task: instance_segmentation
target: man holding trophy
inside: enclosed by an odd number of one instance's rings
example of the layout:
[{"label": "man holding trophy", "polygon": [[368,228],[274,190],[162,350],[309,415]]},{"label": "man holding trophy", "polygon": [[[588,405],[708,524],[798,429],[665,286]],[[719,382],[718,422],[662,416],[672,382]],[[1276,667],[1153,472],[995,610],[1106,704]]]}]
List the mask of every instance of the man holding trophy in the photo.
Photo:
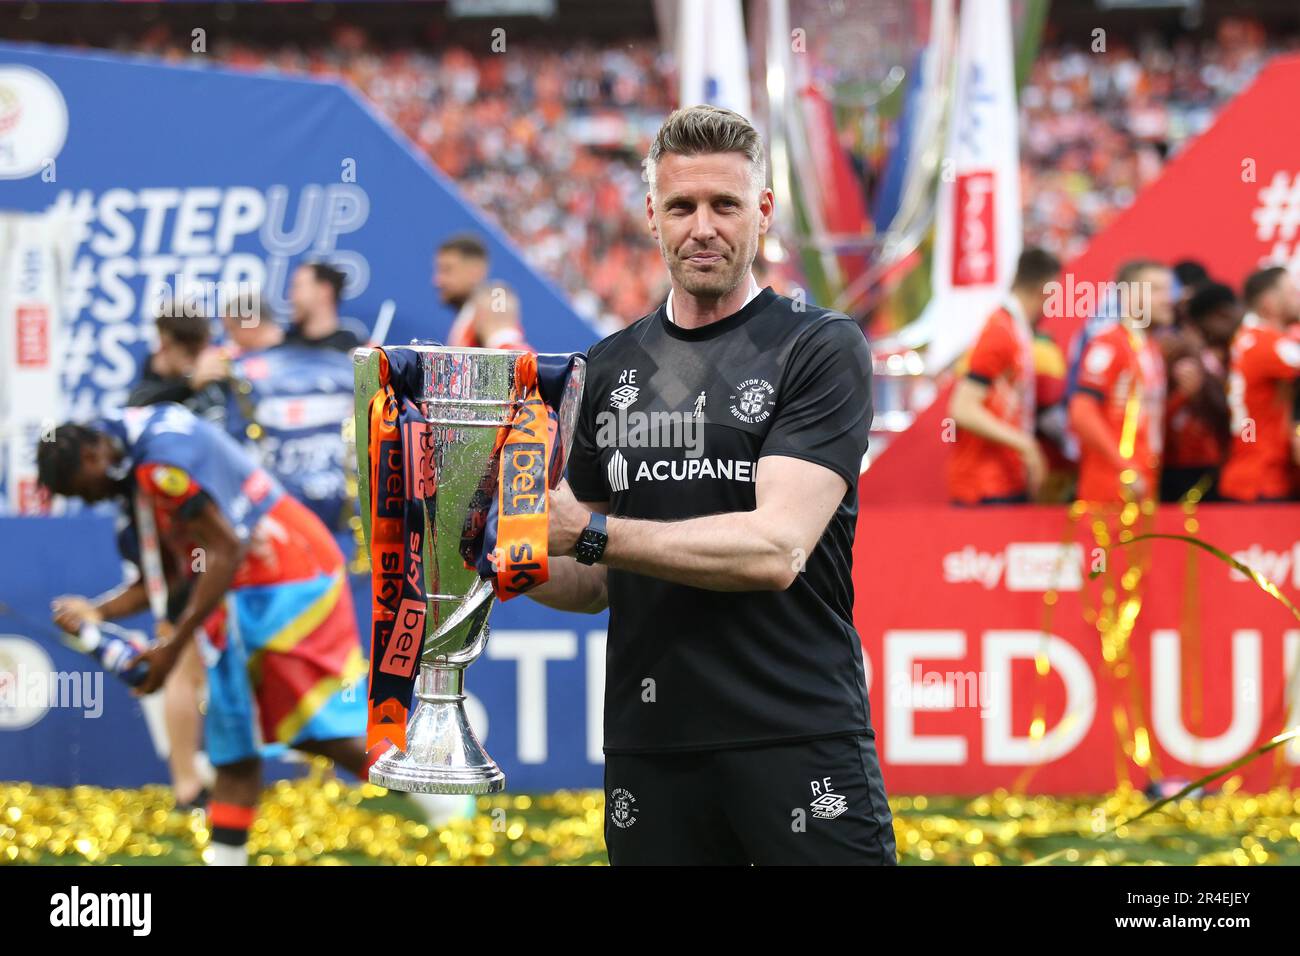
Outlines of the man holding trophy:
[{"label": "man holding trophy", "polygon": [[746,119],[730,111],[702,106],[677,111],[664,123],[646,161],[648,221],[672,276],[672,293],[664,306],[579,356],[432,346],[362,349],[355,354],[358,488],[371,560],[373,603],[367,746],[371,782],[412,793],[476,794],[502,790],[505,777],[480,744],[464,713],[464,670],[484,649],[491,604],[523,594],[559,609],[595,613],[609,607],[605,715],[607,842],[611,863],[895,863],[894,837],[870,722],[860,641],[852,623],[851,555],[857,510],[856,485],[871,420],[871,356],[862,332],[848,316],[798,304],[756,284],[750,268],[774,212],[761,139]]},{"label": "man holding trophy", "polygon": [[[750,271],[759,240],[774,216],[761,139],[746,119],[728,110],[700,106],[673,113],[660,130],[647,158],[647,218],[671,275],[672,291],[662,307],[592,348],[566,484],[550,493],[550,580],[528,595],[555,608],[593,612],[609,607],[605,712],[606,843],[613,864],[894,864],[896,849],[870,721],[859,638],[852,623],[851,557],[856,515],[856,484],[871,422],[871,353],[853,320],[758,289]],[[668,423],[695,441],[654,441],[653,423]]]}]

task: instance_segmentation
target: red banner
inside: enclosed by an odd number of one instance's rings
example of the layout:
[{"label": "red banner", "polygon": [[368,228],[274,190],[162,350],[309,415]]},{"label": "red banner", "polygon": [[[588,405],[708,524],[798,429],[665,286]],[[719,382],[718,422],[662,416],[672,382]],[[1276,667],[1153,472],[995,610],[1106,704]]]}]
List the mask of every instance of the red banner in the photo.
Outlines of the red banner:
[{"label": "red banner", "polygon": [[[975,794],[1003,787],[1050,794],[1111,791],[1123,777],[1140,787],[1152,779],[1194,779],[1247,754],[1300,720],[1286,682],[1300,660],[1300,623],[1284,605],[1217,557],[1181,541],[1157,540],[1106,549],[1099,545],[1090,519],[1071,522],[1064,509],[1051,507],[862,509],[854,556],[855,618],[863,642],[874,728],[890,792]],[[1293,602],[1300,591],[1300,506],[1219,506],[1201,507],[1191,525],[1193,536],[1232,555],[1268,578]],[[1289,742],[1238,770],[1248,790],[1295,782],[1300,747]],[[1169,506],[1136,532],[1189,534],[1182,510]],[[1107,612],[1119,622],[1105,627]]]},{"label": "red banner", "polygon": [[997,264],[995,206],[996,179],[992,169],[958,175],[955,182],[953,245],[950,282],[953,288],[987,285],[995,277]]}]

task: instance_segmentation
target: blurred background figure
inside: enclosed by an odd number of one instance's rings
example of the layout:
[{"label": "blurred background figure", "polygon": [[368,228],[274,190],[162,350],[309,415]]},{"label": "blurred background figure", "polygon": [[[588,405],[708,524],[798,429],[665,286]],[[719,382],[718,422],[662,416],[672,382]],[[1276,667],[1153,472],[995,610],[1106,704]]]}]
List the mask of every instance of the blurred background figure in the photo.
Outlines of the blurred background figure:
[{"label": "blurred background figure", "polygon": [[1002,306],[989,317],[969,356],[969,369],[954,387],[949,412],[957,427],[955,446],[949,464],[949,484],[953,502],[963,504],[1004,504],[1029,502],[1036,496],[1046,475],[1046,463],[1036,435],[1037,422],[1034,341],[1050,284],[1059,279],[1060,262],[1044,249],[1030,248],[1021,253],[1012,286]]},{"label": "blurred background figure", "polygon": [[1117,283],[1123,291],[1118,302],[1119,318],[1092,337],[1082,352],[1076,390],[1070,398],[1070,423],[1080,445],[1078,498],[1088,502],[1113,503],[1146,499],[1156,493],[1163,439],[1163,419],[1166,386],[1164,364],[1157,339],[1168,336],[1173,325],[1172,273],[1157,262],[1141,260],[1125,264],[1117,273]]},{"label": "blurred background figure", "polygon": [[1288,500],[1296,496],[1296,471],[1294,422],[1295,380],[1300,374],[1300,343],[1294,335],[1300,315],[1300,289],[1285,268],[1278,266],[1256,271],[1246,281],[1244,291],[1248,312],[1232,342],[1228,389],[1233,439],[1220,484],[1223,498],[1238,501]]},{"label": "blurred background figure", "polygon": [[224,351],[211,343],[211,321],[204,315],[186,315],[177,307],[165,306],[156,319],[157,347],[146,361],[140,378],[128,394],[127,405],[142,406],[165,402],[182,403],[202,417],[220,421],[226,400],[224,382],[227,371]]},{"label": "blurred background figure", "polygon": [[292,307],[292,316],[286,340],[294,344],[327,348],[348,352],[361,345],[361,338],[353,331],[340,325],[339,307],[345,282],[344,273],[324,262],[303,263],[294,271],[290,287],[290,300]]},{"label": "blurred background figure", "polygon": [[1226,456],[1230,434],[1226,387],[1228,346],[1241,320],[1242,308],[1231,287],[1203,278],[1181,302],[1181,312],[1175,334],[1165,341],[1164,360],[1169,374],[1164,458],[1160,487],[1160,500],[1176,503],[1198,488],[1200,500],[1216,500],[1218,473]]},{"label": "blurred background figure", "polygon": [[225,339],[225,350],[228,358],[236,358],[242,353],[260,351],[280,345],[285,341],[285,330],[276,320],[264,298],[253,293],[246,293],[224,302],[221,316]]},{"label": "blurred background figure", "polygon": [[433,283],[443,303],[456,310],[456,316],[447,338],[447,346],[508,349],[527,349],[517,296],[501,281],[488,281],[489,263],[487,250],[481,240],[470,234],[459,234],[441,243],[434,258]]}]

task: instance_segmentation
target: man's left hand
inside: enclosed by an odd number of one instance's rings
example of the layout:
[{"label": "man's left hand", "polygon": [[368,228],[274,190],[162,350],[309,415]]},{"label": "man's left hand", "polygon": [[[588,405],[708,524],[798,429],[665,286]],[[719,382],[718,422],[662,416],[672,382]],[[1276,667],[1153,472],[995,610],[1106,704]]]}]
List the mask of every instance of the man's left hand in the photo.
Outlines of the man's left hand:
[{"label": "man's left hand", "polygon": [[139,660],[148,663],[148,671],[144,680],[132,692],[138,697],[148,696],[161,688],[178,660],[182,644],[174,639],[158,643],[141,654]]}]

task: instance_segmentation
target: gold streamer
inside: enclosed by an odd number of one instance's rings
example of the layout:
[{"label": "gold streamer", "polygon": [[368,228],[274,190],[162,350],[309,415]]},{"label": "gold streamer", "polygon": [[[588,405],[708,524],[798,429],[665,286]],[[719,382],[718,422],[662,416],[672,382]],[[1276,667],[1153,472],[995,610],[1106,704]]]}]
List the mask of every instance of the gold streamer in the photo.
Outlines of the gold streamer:
[{"label": "gold streamer", "polygon": [[[1146,540],[1164,539],[1184,542],[1204,550],[1231,566],[1253,582],[1262,590],[1280,602],[1300,621],[1300,611],[1278,588],[1272,581],[1224,551],[1198,538],[1188,535],[1150,532],[1137,536],[1127,543],[1136,543]],[[1096,577],[1097,572],[1090,572],[1090,577]]]},{"label": "gold streamer", "polygon": [[[1077,539],[1077,522],[1087,510],[1083,502],[1076,501],[1067,511],[1067,519],[1051,578],[1052,585],[1044,594],[1039,650],[1035,657],[1035,680],[1031,695],[1033,703],[1029,737],[1037,744],[1046,738],[1046,703],[1043,691],[1046,679],[1051,671],[1050,661],[1046,652],[1057,605],[1059,601],[1059,587],[1067,556],[1070,552],[1069,545]],[[1033,763],[1024,768],[1012,786],[1012,793],[1026,793],[1030,781],[1041,767],[1042,763]]]},{"label": "gold streamer", "polygon": [[[1089,580],[1095,580],[1105,573],[1093,622],[1098,632],[1103,663],[1111,679],[1116,702],[1112,714],[1116,737],[1116,786],[1122,789],[1131,786],[1128,768],[1130,762],[1156,776],[1160,775],[1159,760],[1152,747],[1141,694],[1141,683],[1131,648],[1131,637],[1142,607],[1142,580],[1150,561],[1149,548],[1137,549],[1130,564],[1121,574],[1115,562],[1107,560],[1100,569],[1090,569]],[[1141,519],[1153,520],[1154,508],[1151,502],[1138,503],[1131,501],[1118,510],[1119,542],[1136,543],[1133,527]],[[1116,516],[1112,508],[1100,506],[1091,524],[1096,544],[1107,554],[1112,548],[1108,519]],[[1127,712],[1122,703],[1127,695]]]}]

